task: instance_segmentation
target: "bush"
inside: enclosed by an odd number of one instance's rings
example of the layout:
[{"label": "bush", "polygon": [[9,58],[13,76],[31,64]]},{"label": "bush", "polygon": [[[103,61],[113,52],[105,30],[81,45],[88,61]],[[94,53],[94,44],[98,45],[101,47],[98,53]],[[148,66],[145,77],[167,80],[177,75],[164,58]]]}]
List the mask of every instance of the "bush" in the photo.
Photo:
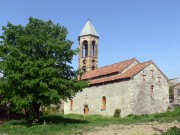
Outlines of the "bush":
[{"label": "bush", "polygon": [[174,127],[171,128],[166,132],[161,135],[180,135],[180,128]]},{"label": "bush", "polygon": [[114,114],[113,116],[116,117],[120,117],[121,110],[119,109],[115,109]]},{"label": "bush", "polygon": [[133,117],[135,115],[132,114],[130,114],[126,117]]},{"label": "bush", "polygon": [[130,117],[134,119],[141,119],[145,117],[148,117],[148,114],[136,115],[130,114],[126,117]]},{"label": "bush", "polygon": [[143,118],[143,116],[139,115],[135,115],[134,114],[133,119],[138,120]]}]

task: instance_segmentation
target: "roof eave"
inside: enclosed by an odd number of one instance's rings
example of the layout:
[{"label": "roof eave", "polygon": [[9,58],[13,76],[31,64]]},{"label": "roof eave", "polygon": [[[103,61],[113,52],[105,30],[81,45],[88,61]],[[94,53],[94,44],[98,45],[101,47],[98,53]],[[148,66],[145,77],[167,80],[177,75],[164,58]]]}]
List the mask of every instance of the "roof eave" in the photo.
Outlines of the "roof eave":
[{"label": "roof eave", "polygon": [[80,38],[80,37],[89,36],[95,37],[99,39],[99,36],[91,34],[87,34],[85,35],[79,35],[78,40],[79,42]]},{"label": "roof eave", "polygon": [[135,73],[130,76],[131,78],[138,74],[140,72],[145,68],[151,64],[152,64],[152,61],[149,62],[151,63],[149,63],[145,66],[141,68],[138,72]]}]

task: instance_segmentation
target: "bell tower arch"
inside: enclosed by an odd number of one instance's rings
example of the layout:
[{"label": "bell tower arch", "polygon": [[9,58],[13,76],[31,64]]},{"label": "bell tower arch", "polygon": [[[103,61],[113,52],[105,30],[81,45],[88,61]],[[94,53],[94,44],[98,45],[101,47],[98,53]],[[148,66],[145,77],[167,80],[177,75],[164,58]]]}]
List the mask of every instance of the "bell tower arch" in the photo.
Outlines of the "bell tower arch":
[{"label": "bell tower arch", "polygon": [[78,39],[79,41],[79,69],[82,69],[84,72],[93,70],[97,68],[98,68],[98,41],[99,37],[98,34],[90,21],[91,20],[88,20],[81,32]]}]

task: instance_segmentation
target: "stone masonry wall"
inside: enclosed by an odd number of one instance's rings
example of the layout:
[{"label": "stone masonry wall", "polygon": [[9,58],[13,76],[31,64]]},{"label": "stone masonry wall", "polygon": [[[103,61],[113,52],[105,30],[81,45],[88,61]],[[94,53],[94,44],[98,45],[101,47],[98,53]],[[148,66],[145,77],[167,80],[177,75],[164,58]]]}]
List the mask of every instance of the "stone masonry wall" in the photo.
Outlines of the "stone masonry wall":
[{"label": "stone masonry wall", "polygon": [[[114,114],[114,110],[117,109],[121,109],[122,113],[120,114],[125,115],[131,112],[130,107],[130,97],[132,96],[132,92],[129,91],[131,90],[133,85],[132,86],[133,81],[123,81],[125,82],[114,83],[101,85],[99,86],[95,86],[84,89],[83,92],[77,94],[76,97],[73,98],[73,108],[74,109],[70,110],[70,103],[69,101],[65,103],[64,113],[66,114],[70,113],[83,114],[84,105],[87,104],[89,108],[90,112],[89,114],[96,114],[108,116],[112,116]],[[102,97],[105,96],[106,98],[106,110],[101,110],[102,108]]]},{"label": "stone masonry wall", "polygon": [[[158,112],[162,112],[166,111],[169,105],[169,84],[167,81],[167,80],[156,67],[154,64],[151,64],[142,71],[135,76],[134,79],[136,81],[135,86],[133,91],[133,95],[131,99],[132,109],[132,114],[137,114],[135,115],[144,114],[150,114]],[[142,74],[145,74],[145,80],[144,82]],[[154,85],[153,92],[152,91],[151,86]],[[154,70],[152,74],[152,69]]]},{"label": "stone masonry wall", "polygon": [[[102,84],[98,86],[93,86],[86,88],[81,92],[76,95],[73,99],[73,107],[71,111],[70,108],[70,102],[68,101],[64,103],[64,113],[67,114],[69,113],[84,114],[83,109],[84,109],[84,105],[88,105],[89,109],[89,114],[96,114],[108,116],[113,116],[115,108],[116,109],[121,109],[121,116],[126,116],[129,114],[141,115],[142,114],[149,114],[159,112],[163,112],[167,110],[169,103],[169,85],[166,78],[161,73],[156,67],[155,65],[151,64],[142,71],[136,75],[132,79],[128,81],[114,82],[115,83]],[[101,110],[102,108],[102,97],[105,96],[106,98],[106,110]],[[154,87],[153,92],[152,94],[151,88],[152,84]],[[142,77],[143,74],[145,74],[145,82]],[[152,75],[152,69],[154,70]]]},{"label": "stone masonry wall", "polygon": [[124,69],[121,73],[125,73],[125,72],[138,64],[140,63],[136,60],[137,61],[135,61]]},{"label": "stone masonry wall", "polygon": [[178,90],[180,90],[180,85],[179,83],[176,87],[175,85],[174,92],[174,104],[176,105],[180,105],[180,96],[178,96]]}]

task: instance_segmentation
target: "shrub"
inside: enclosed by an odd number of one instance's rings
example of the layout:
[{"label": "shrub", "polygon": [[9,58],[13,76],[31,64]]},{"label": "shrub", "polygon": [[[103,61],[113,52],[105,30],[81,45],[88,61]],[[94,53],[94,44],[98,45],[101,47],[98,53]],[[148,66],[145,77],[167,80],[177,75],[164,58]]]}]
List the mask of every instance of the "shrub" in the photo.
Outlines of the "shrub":
[{"label": "shrub", "polygon": [[134,115],[133,118],[134,119],[138,120],[143,118],[143,116],[139,115]]},{"label": "shrub", "polygon": [[130,114],[126,117],[134,118],[132,119],[137,119],[137,120],[142,118],[146,116],[147,115],[136,115]]},{"label": "shrub", "polygon": [[180,128],[174,127],[171,128],[166,132],[161,135],[180,135]]},{"label": "shrub", "polygon": [[120,117],[121,110],[119,109],[115,109],[114,113],[114,117]]},{"label": "shrub", "polygon": [[132,114],[130,114],[126,117],[133,117],[135,115]]},{"label": "shrub", "polygon": [[168,106],[167,110],[168,112],[172,112],[174,109],[174,107],[172,106]]}]

